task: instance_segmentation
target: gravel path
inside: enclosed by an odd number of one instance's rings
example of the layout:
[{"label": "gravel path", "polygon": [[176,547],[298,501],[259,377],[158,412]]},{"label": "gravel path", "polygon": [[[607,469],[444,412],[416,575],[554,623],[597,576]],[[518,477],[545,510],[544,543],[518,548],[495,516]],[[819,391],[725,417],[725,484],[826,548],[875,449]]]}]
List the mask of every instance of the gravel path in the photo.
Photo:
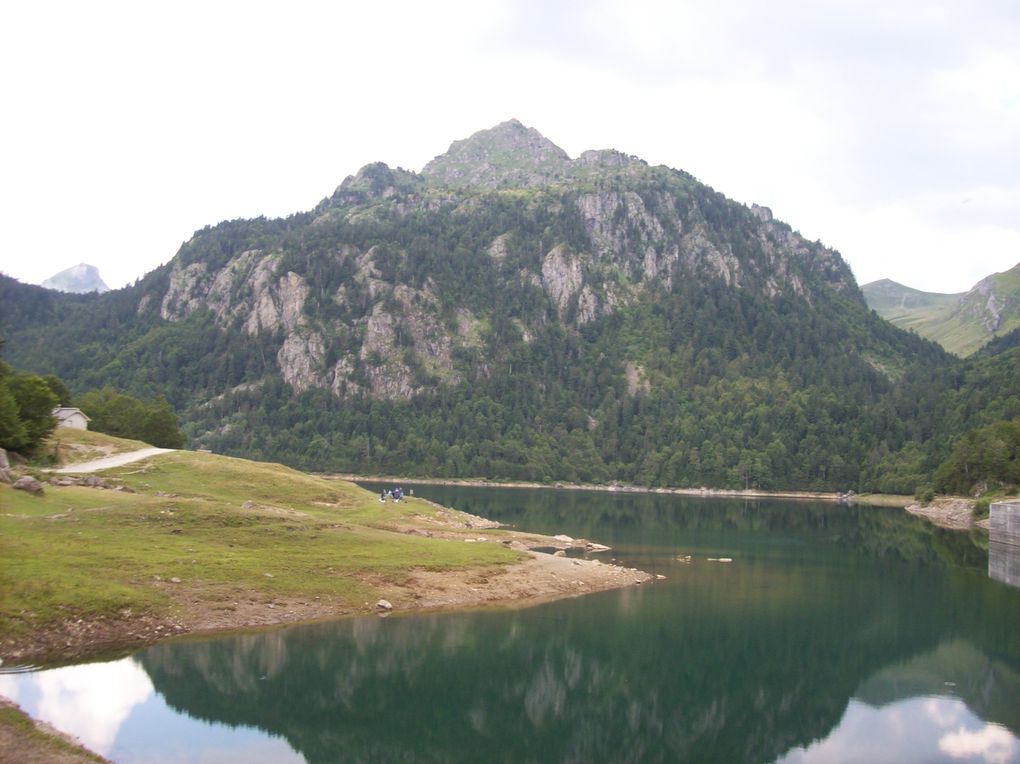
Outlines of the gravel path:
[{"label": "gravel path", "polygon": [[95,460],[72,465],[55,470],[56,473],[67,474],[89,473],[120,466],[141,460],[155,455],[172,452],[176,449],[150,447],[145,449],[119,454]]}]

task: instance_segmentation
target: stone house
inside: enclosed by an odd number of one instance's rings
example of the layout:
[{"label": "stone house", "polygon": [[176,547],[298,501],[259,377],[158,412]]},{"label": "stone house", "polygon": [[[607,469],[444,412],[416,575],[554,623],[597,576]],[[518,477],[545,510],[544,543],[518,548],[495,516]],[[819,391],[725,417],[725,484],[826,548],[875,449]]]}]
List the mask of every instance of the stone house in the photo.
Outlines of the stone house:
[{"label": "stone house", "polygon": [[60,407],[53,409],[52,414],[57,420],[57,426],[82,430],[87,430],[90,418],[82,412],[79,408],[69,407]]}]

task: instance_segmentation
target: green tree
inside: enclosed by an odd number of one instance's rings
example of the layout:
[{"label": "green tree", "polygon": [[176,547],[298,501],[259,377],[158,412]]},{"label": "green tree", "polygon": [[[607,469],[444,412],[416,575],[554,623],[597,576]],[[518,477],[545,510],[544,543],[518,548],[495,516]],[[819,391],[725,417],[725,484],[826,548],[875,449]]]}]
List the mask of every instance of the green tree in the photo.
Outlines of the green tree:
[{"label": "green tree", "polygon": [[79,407],[90,417],[90,429],[116,436],[141,440],[155,446],[167,448],[181,448],[185,442],[185,436],[179,431],[177,416],[166,398],[159,397],[150,402],[139,400],[108,387],[88,392],[78,398]]},{"label": "green tree", "polygon": [[24,427],[26,440],[25,446],[21,450],[28,453],[33,453],[56,427],[56,420],[51,414],[59,399],[40,376],[25,374],[14,374],[6,378],[8,388],[17,404],[19,418]]},{"label": "green tree", "polygon": [[72,403],[72,397],[70,392],[63,380],[59,377],[53,374],[46,374],[41,377],[50,389],[57,397],[59,406],[70,406]]},{"label": "green tree", "polygon": [[1014,486],[1020,484],[1020,419],[1010,421],[1002,421],[969,431],[957,441],[950,456],[935,471],[934,485],[937,491],[955,493],[969,493],[974,486],[981,483]]},{"label": "green tree", "polygon": [[27,445],[27,435],[25,427],[19,416],[18,404],[7,385],[6,379],[0,377],[0,448],[13,451],[21,451]]}]

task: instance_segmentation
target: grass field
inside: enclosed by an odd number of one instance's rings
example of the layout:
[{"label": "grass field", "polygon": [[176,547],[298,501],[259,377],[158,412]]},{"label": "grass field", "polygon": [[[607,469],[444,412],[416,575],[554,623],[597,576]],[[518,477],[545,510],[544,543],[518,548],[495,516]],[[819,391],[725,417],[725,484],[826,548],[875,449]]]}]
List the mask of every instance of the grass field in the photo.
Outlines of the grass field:
[{"label": "grass field", "polygon": [[[41,498],[0,485],[0,637],[27,634],[73,620],[150,614],[167,617],[183,606],[169,581],[208,600],[229,602],[243,596],[322,598],[340,608],[358,609],[375,600],[378,588],[400,583],[414,567],[438,570],[504,565],[518,560],[518,554],[498,544],[468,544],[393,531],[394,525],[440,511],[425,501],[380,504],[376,496],[349,483],[320,479],[282,466],[181,450],[100,473],[109,482],[131,488],[136,494],[76,486],[47,486]],[[91,450],[127,450],[125,442],[92,433],[60,433],[65,446],[80,444]]]}]

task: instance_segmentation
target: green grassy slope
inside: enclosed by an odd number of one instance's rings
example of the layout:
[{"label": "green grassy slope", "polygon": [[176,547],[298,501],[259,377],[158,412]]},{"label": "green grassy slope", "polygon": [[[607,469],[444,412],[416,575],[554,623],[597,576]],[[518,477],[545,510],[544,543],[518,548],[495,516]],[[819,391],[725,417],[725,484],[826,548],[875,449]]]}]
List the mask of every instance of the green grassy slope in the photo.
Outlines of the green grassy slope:
[{"label": "green grassy slope", "polygon": [[994,337],[1003,335],[1020,326],[1020,264],[1011,270],[991,275],[977,284],[969,292],[954,294],[928,293],[885,279],[864,285],[862,291],[869,306],[884,318],[902,329],[915,331],[921,336],[939,343],[949,352],[965,357],[973,353]]},{"label": "green grassy slope", "polygon": [[[276,465],[200,453],[180,451],[104,472],[101,476],[138,493],[73,486],[47,486],[41,498],[0,485],[0,638],[49,628],[73,618],[124,617],[127,613],[172,616],[177,608],[164,583],[179,578],[181,588],[227,607],[240,596],[320,598],[339,609],[360,609],[375,597],[377,588],[401,582],[412,568],[445,569],[507,564],[519,557],[501,545],[460,543],[393,531],[394,524],[439,510],[423,501],[381,504],[374,495],[349,483],[322,479]],[[88,432],[83,437],[93,445],[103,437]]]}]

